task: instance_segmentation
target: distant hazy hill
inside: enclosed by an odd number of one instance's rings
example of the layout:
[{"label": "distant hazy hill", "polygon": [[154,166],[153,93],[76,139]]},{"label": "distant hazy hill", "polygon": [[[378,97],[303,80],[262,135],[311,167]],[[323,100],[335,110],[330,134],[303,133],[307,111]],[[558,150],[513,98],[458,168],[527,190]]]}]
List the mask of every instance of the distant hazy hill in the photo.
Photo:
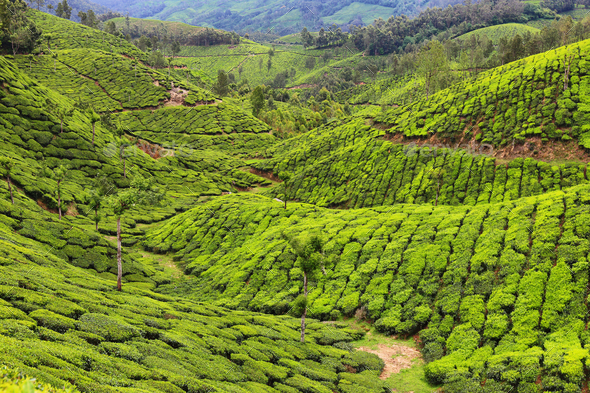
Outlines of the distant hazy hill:
[{"label": "distant hazy hill", "polygon": [[131,16],[183,22],[195,25],[214,27],[226,30],[247,31],[257,30],[282,35],[299,31],[305,26],[313,30],[333,23],[340,24],[368,24],[379,17],[386,19],[393,15],[414,15],[424,8],[436,6],[442,7],[461,2],[457,0],[362,0],[358,1],[348,0],[305,1],[295,0],[215,0],[208,1],[200,0],[188,2],[184,0],[132,0],[125,2],[114,0],[96,0],[97,3],[121,12],[129,12]]},{"label": "distant hazy hill", "polygon": [[[93,1],[83,0],[68,0],[69,7],[72,7],[71,20],[78,22],[81,21],[77,14],[81,11],[85,12],[91,9],[97,14],[102,14],[108,12],[110,9],[102,4]],[[40,9],[45,12],[49,12],[48,5],[53,5],[54,10],[49,13],[55,14],[55,9],[60,0],[45,0],[45,6]],[[31,7],[36,8],[34,5]]]}]

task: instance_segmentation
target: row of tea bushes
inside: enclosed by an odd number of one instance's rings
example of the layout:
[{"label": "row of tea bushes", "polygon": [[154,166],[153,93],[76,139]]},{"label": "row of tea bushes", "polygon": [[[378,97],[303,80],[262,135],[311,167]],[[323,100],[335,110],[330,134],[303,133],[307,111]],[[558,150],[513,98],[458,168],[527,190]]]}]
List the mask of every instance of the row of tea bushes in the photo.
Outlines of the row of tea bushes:
[{"label": "row of tea bushes", "polygon": [[[471,80],[456,84],[425,99],[389,110],[378,116],[375,120],[391,127],[388,132],[394,134],[402,134],[407,137],[426,138],[436,135],[440,138],[469,139],[498,146],[524,142],[527,138],[540,137],[544,140],[579,140],[582,146],[590,148],[585,136],[590,130],[590,110],[588,94],[590,88],[589,59],[590,40],[586,40],[523,59],[479,74],[475,81]],[[568,69],[568,83],[563,82]]]},{"label": "row of tea bushes", "polygon": [[111,54],[100,51],[79,49],[75,50],[54,51],[58,54],[58,59],[68,66],[73,68],[79,74],[97,81],[110,97],[119,102],[125,108],[157,107],[160,102],[170,98],[167,87],[155,82],[154,77],[156,72],[140,63],[135,66],[132,60],[125,58],[118,54]]},{"label": "row of tea bushes", "polygon": [[9,368],[5,366],[0,366],[0,389],[5,392],[16,393],[36,393],[40,392],[57,393],[78,393],[78,391],[72,387],[68,387],[63,389],[55,388],[49,385],[37,382],[36,378],[32,378],[15,369]]},{"label": "row of tea bushes", "polygon": [[221,103],[215,105],[204,105],[190,108],[180,107],[173,107],[156,110],[130,111],[117,114],[117,118],[128,127],[130,133],[154,143],[174,145],[189,151],[205,149],[214,149],[230,153],[252,155],[260,154],[275,143],[276,139],[272,136],[270,127],[263,122],[250,115],[231,104]]},{"label": "row of tea bushes", "polygon": [[45,38],[41,44],[43,52],[66,49],[90,49],[116,53],[132,57],[145,62],[148,57],[146,53],[141,51],[134,45],[123,39],[97,29],[91,28],[75,22],[46,13],[37,11],[33,9],[28,9],[28,16],[44,34],[49,35],[49,39]]},{"label": "row of tea bushes", "polygon": [[[260,196],[238,195],[219,198],[177,216],[149,231],[145,245],[157,252],[172,253],[194,277],[173,286],[164,285],[159,288],[163,293],[180,293],[227,307],[279,314],[287,312],[302,289],[302,274],[297,260],[282,235],[320,232],[326,241],[323,260],[326,273],[312,277],[309,312],[314,318],[329,319],[350,316],[363,306],[379,331],[389,334],[411,335],[424,328],[424,354],[431,363],[427,368],[429,378],[436,383],[449,382],[457,370],[478,381],[495,380],[514,387],[529,380],[514,376],[518,365],[534,355],[538,361],[551,358],[552,369],[534,370],[545,378],[561,378],[563,383],[581,386],[583,363],[589,356],[584,348],[587,338],[588,309],[584,302],[588,280],[587,250],[590,245],[590,186],[583,185],[510,202],[464,207],[417,205],[402,205],[356,210],[331,210],[298,203],[283,204]],[[560,351],[554,354],[549,343],[573,327],[578,340],[559,340]]]},{"label": "row of tea bushes", "polygon": [[[0,215],[0,353],[3,364],[21,371],[41,382],[57,387],[74,385],[81,392],[103,393],[108,392],[247,392],[274,393],[304,391],[323,393],[337,392],[348,393],[361,392],[386,393],[386,385],[378,377],[384,364],[377,356],[364,352],[349,351],[350,342],[362,337],[364,332],[350,329],[343,324],[327,325],[312,319],[308,322],[307,342],[300,343],[299,320],[285,316],[267,316],[250,312],[234,311],[155,293],[141,286],[125,284],[122,292],[117,292],[113,282],[90,270],[73,266],[51,251],[49,245],[14,231],[13,226],[20,226],[20,217],[10,216],[10,205],[3,197]],[[43,221],[44,216],[23,203],[20,207],[25,225],[27,220],[36,215]],[[71,221],[77,239],[86,239]],[[100,240],[89,239],[94,248],[99,248]],[[53,230],[61,230],[60,226],[54,225]]]},{"label": "row of tea bushes", "polygon": [[121,108],[120,103],[111,97],[90,79],[82,77],[74,70],[60,61],[55,60],[50,56],[35,56],[31,59],[26,56],[16,56],[15,61],[20,69],[25,73],[40,82],[45,86],[66,96],[77,102],[90,103],[98,112],[104,112],[117,110]]},{"label": "row of tea bushes", "polygon": [[[97,175],[104,174],[119,187],[128,187],[130,177],[140,174],[145,177],[153,179],[154,183],[165,189],[177,199],[186,196],[195,198],[201,195],[213,195],[232,190],[236,187],[247,188],[267,181],[240,169],[245,163],[221,152],[212,150],[201,151],[197,154],[174,154],[177,147],[171,146],[158,159],[154,159],[131,143],[122,152],[123,157],[119,157],[114,135],[98,121],[95,126],[95,143],[93,147],[92,125],[85,112],[73,106],[72,101],[52,91],[25,75],[13,63],[0,58],[0,78],[5,87],[0,93],[0,134],[6,143],[0,147],[1,154],[14,160],[11,177],[15,185],[31,197],[42,202],[50,209],[56,207],[55,180],[43,177],[41,169],[45,166],[52,169],[61,165],[70,167],[66,179],[63,183],[62,198],[67,204],[86,205],[87,189],[92,186]],[[170,200],[166,203],[174,208],[152,209],[139,215],[151,221],[170,216],[178,209],[182,209],[181,203]],[[229,109],[214,107],[219,119],[233,118]],[[73,113],[62,118],[60,112],[69,108]],[[123,164],[126,168],[127,178],[123,172]],[[86,207],[78,212],[88,213]],[[186,109],[200,111],[199,107]]]},{"label": "row of tea bushes", "polygon": [[[94,222],[83,215],[72,216],[66,215],[59,221],[56,215],[44,210],[24,195],[16,193],[15,198],[15,205],[11,205],[7,188],[3,187],[0,193],[0,222],[19,235],[32,240],[46,248],[47,252],[74,266],[88,269],[96,275],[115,283],[117,271],[117,249],[115,244],[106,240],[101,234],[95,231]],[[123,264],[123,282],[132,282],[141,287],[155,288],[159,284],[169,282],[169,277],[164,277],[162,273],[144,259],[137,252],[127,251],[124,247],[122,256]],[[138,229],[135,222],[126,215],[122,219],[123,232],[128,237],[134,235],[140,235],[144,233]],[[104,219],[103,223],[113,227],[113,236],[116,219],[110,215]],[[19,256],[7,250],[2,258],[6,261]]]},{"label": "row of tea bushes", "polygon": [[500,165],[495,158],[484,154],[473,154],[463,149],[459,149],[397,144],[379,138],[384,132],[365,125],[365,120],[361,118],[342,124],[336,121],[305,134],[280,143],[264,152],[273,158],[254,164],[259,169],[280,176],[286,172],[291,174],[285,182],[267,192],[271,196],[289,200],[295,200],[318,205],[357,208],[405,203],[459,205],[471,205],[507,201],[565,188],[588,182],[586,165],[577,163],[550,164],[530,158],[517,158]]}]

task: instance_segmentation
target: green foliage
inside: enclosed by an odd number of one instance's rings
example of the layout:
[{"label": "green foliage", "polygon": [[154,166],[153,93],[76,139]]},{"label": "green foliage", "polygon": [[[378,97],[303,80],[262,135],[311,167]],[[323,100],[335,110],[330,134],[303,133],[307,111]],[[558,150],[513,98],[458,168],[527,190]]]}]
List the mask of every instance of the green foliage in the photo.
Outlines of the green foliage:
[{"label": "green foliage", "polygon": [[[376,121],[384,123],[392,127],[386,132],[414,138],[426,138],[436,135],[440,138],[456,138],[464,133],[478,142],[502,148],[510,143],[525,145],[526,138],[540,136],[546,140],[562,140],[564,135],[569,139],[577,139],[580,145],[584,146],[585,137],[575,130],[579,128],[587,117],[586,98],[579,93],[580,85],[564,88],[564,72],[561,65],[565,56],[571,56],[570,72],[574,80],[587,80],[585,67],[587,49],[590,45],[590,41],[586,40],[572,45],[529,57],[479,74],[476,79],[457,84],[436,94],[431,98],[389,110],[376,117]],[[574,116],[569,110],[556,113],[557,104],[567,98],[578,103],[578,115]],[[517,115],[518,108],[510,108],[509,103],[519,102],[521,116]],[[558,123],[552,122],[555,117]],[[535,72],[528,71],[535,68]]]},{"label": "green foliage", "polygon": [[14,393],[36,393],[40,392],[57,393],[77,393],[77,390],[70,386],[65,388],[56,388],[47,384],[40,383],[34,378],[29,377],[18,371],[18,370],[2,366],[0,369],[0,388],[2,391]]}]

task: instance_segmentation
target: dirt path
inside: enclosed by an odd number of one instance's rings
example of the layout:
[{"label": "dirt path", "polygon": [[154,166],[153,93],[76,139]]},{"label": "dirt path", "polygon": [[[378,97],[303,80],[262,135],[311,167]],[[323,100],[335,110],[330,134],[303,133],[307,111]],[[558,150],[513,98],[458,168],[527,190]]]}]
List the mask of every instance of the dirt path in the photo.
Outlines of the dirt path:
[{"label": "dirt path", "polygon": [[375,354],[385,362],[385,366],[380,376],[380,379],[385,380],[394,373],[398,373],[403,369],[410,369],[413,365],[413,360],[421,357],[420,352],[416,349],[405,345],[394,343],[387,344],[378,344],[376,350],[365,347],[360,347],[356,349]]}]

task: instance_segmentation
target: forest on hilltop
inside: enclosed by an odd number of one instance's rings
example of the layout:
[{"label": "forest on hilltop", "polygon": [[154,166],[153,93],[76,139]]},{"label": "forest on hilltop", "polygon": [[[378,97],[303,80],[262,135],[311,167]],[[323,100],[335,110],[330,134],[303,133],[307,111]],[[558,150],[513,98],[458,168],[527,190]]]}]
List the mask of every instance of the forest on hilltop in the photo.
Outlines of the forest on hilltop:
[{"label": "forest on hilltop", "polygon": [[[486,0],[474,3],[336,2],[228,2],[222,14],[210,8],[218,3],[198,3],[189,11],[184,3],[96,1],[105,9],[86,2],[0,0],[0,390],[16,392],[329,393],[587,392],[589,383],[590,345],[588,297],[590,293],[590,19],[585,2]],[[272,7],[293,5],[293,20],[286,20]],[[254,32],[281,24],[281,36]],[[367,23],[362,13],[387,16]],[[308,5],[315,18],[299,11]]]}]

